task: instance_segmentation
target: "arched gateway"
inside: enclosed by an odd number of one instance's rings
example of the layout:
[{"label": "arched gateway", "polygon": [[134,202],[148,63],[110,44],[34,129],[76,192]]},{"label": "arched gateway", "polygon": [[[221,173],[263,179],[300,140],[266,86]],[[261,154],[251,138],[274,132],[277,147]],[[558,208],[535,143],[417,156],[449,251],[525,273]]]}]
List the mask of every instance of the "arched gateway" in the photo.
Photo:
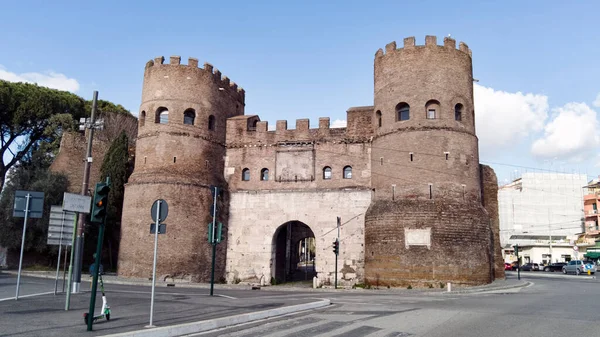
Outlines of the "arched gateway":
[{"label": "arched gateway", "polygon": [[315,235],[309,226],[299,221],[289,221],[278,227],[273,236],[272,247],[272,258],[271,275],[277,283],[303,280],[310,279],[315,275],[314,268],[315,244]]}]

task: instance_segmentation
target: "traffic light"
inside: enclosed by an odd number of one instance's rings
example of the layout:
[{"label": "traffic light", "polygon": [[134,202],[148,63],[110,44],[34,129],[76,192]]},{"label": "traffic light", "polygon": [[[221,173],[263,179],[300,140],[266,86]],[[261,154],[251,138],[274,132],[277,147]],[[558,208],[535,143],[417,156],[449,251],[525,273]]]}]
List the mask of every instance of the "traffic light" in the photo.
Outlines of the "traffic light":
[{"label": "traffic light", "polygon": [[108,195],[110,188],[108,184],[102,182],[96,184],[94,195],[92,208],[92,212],[90,218],[90,222],[100,223],[104,222],[104,219],[107,211],[108,201]]},{"label": "traffic light", "polygon": [[336,239],[333,243],[333,251],[337,256],[339,253],[339,241]]}]

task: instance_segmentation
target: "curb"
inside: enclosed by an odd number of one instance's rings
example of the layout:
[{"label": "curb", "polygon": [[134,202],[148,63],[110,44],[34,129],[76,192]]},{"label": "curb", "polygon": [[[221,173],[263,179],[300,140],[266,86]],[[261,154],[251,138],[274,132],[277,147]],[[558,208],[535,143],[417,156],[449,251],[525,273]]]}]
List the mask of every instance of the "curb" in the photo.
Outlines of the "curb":
[{"label": "curb", "polygon": [[[261,287],[261,291],[284,291],[288,292],[301,291],[306,291],[318,293],[321,292],[342,292],[346,291],[361,292],[368,292],[373,291],[379,293],[403,294],[420,293],[424,295],[447,294],[460,294],[492,291],[517,288],[528,286],[531,282],[521,281],[515,284],[499,285],[488,284],[488,285],[469,287],[457,287],[451,292],[439,289],[434,290],[428,289],[416,289],[408,290],[400,288],[388,289],[383,288],[371,290],[355,288],[357,289],[309,288],[296,287],[274,286],[269,286]],[[175,287],[186,288],[208,289],[211,284],[203,283],[171,282],[156,281],[156,287],[165,287],[174,284]],[[136,281],[112,279],[104,279],[105,284],[129,285],[138,286],[151,286],[151,281],[141,280]],[[248,290],[252,289],[252,285],[246,285],[218,284],[219,289],[238,290]],[[22,276],[36,277],[40,278],[55,279],[54,275],[36,272],[22,272]],[[17,275],[17,271],[3,270],[2,273]],[[82,277],[82,281],[92,281],[90,280],[85,280]]]},{"label": "curb", "polygon": [[178,336],[208,331],[234,325],[241,324],[297,312],[329,306],[331,304],[329,299],[324,299],[320,301],[302,304],[242,314],[214,319],[163,327],[144,330],[140,330],[123,333],[105,335],[103,336],[118,337],[128,336],[135,337],[165,337]]}]

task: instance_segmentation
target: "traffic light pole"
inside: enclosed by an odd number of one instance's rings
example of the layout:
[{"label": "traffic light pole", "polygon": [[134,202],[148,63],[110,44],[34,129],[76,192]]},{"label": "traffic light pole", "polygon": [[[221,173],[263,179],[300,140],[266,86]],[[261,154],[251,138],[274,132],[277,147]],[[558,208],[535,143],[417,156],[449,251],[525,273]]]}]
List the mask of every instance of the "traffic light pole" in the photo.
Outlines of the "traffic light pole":
[{"label": "traffic light pole", "polygon": [[[83,245],[84,243],[83,236],[85,221],[83,214],[79,214],[78,218],[77,231],[76,229],[77,234],[75,242],[74,255],[75,260],[71,262],[74,266],[74,276],[72,282],[73,283],[72,290],[73,293],[78,293],[80,288],[82,267]],[[89,180],[92,151],[92,146],[94,130],[95,116],[97,108],[98,91],[94,91],[92,109],[90,119],[90,126],[88,134],[86,157],[85,159],[83,181],[82,186],[81,195],[87,195],[88,191]]]},{"label": "traffic light pole", "polygon": [[102,246],[105,228],[107,214],[108,200],[108,194],[110,191],[110,178],[107,178],[105,183],[97,183],[94,190],[94,197],[90,219],[91,223],[99,223],[99,230],[96,253],[95,254],[95,259],[90,304],[87,319],[87,331],[92,331],[92,327],[94,319],[94,311],[95,307],[98,277],[100,270]]},{"label": "traffic light pole", "polygon": [[96,252],[95,265],[93,277],[91,295],[87,326],[87,331],[92,331],[92,326],[94,319],[94,313],[96,298],[97,287],[98,277],[100,271],[101,257],[102,246],[105,229],[106,216],[105,214],[104,222],[100,223],[98,239]]},{"label": "traffic light pole", "polygon": [[216,212],[218,191],[218,187],[214,185],[214,193],[212,190],[214,196],[213,199],[213,218],[211,230],[211,234],[212,256],[211,280],[210,283],[210,296],[213,296],[214,284],[215,265],[216,255],[216,237],[215,233],[216,223]]}]

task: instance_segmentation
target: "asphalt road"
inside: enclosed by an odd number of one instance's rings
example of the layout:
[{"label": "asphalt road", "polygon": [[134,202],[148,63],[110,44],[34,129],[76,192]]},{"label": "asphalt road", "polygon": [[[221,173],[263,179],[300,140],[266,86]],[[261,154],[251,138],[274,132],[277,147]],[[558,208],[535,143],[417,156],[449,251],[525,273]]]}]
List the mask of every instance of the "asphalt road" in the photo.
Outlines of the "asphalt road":
[{"label": "asphalt road", "polygon": [[[295,291],[220,289],[216,284],[215,296],[210,297],[206,288],[157,287],[154,318],[155,326],[166,326],[315,301],[322,298],[329,298],[334,304],[327,308],[247,324],[196,335],[241,337],[256,336],[382,336],[389,337],[412,336],[444,337],[451,336],[477,337],[522,336],[600,336],[600,326],[597,322],[600,310],[600,281],[592,277],[533,272],[521,274],[523,279],[535,283],[525,288],[467,293],[444,292],[428,293],[406,290],[398,292],[384,290],[320,292],[299,289]],[[16,276],[0,274],[0,336],[92,336],[144,329],[149,319],[150,287],[106,284],[107,296],[113,313],[110,321],[101,320],[94,324],[94,331],[87,333],[82,314],[88,311],[90,291],[72,296],[71,311],[64,311],[65,294],[25,297],[17,301],[13,300]],[[24,277],[21,293],[52,292],[54,287],[54,280]],[[98,295],[96,307],[98,311],[102,300]],[[81,289],[89,289],[89,283],[84,282]],[[515,278],[517,273],[508,273],[508,278]]]},{"label": "asphalt road", "polygon": [[242,337],[259,336],[263,337],[292,336],[338,336],[355,337],[370,336],[400,337],[409,336],[445,337],[452,336],[469,337],[600,336],[600,325],[598,321],[600,314],[600,283],[595,279],[570,276],[559,277],[546,277],[542,274],[533,273],[524,275],[535,283],[527,288],[470,294],[428,294],[402,295],[379,294],[375,291],[368,294],[330,294],[333,306],[329,308],[253,324],[193,335],[209,337]]},{"label": "asphalt road", "polygon": [[[86,291],[71,296],[71,307],[69,311],[64,310],[66,294],[55,295],[50,294],[14,299],[16,276],[0,273],[0,336],[93,336],[144,329],[149,322],[151,290],[150,286],[138,286],[109,284],[105,285],[108,302],[111,308],[111,321],[100,320],[95,323],[93,332],[87,332],[82,313],[88,312],[91,293],[89,282],[82,282],[81,289]],[[316,301],[323,296],[309,292],[284,292],[272,291],[219,289],[219,285],[215,285],[215,296],[210,296],[207,288],[156,287],[153,325],[159,327],[233,315]],[[22,277],[21,294],[54,292],[54,280],[28,277]],[[96,314],[100,309],[102,302],[99,292],[96,299]]]}]

